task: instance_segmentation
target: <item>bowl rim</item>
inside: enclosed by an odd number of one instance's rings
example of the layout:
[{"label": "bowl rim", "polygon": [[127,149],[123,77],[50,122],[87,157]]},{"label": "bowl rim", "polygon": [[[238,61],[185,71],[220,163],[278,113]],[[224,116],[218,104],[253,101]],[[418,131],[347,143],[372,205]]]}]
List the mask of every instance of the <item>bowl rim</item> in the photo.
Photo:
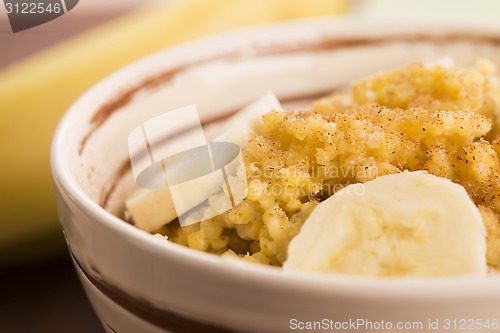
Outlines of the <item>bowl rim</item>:
[{"label": "bowl rim", "polygon": [[[75,115],[86,109],[87,102],[93,99],[96,92],[114,84],[122,77],[131,75],[141,68],[174,52],[182,53],[200,45],[219,41],[241,38],[249,35],[266,33],[270,30],[294,27],[335,26],[339,27],[360,24],[368,25],[387,24],[394,26],[400,24],[410,25],[422,24],[423,19],[407,20],[409,19],[394,20],[388,23],[385,18],[372,18],[347,16],[342,18],[332,17],[301,19],[271,23],[232,30],[192,40],[154,53],[136,61],[112,73],[91,87],[72,104],[59,122],[53,138],[50,157],[51,167],[54,181],[64,195],[70,199],[77,207],[88,214],[109,231],[155,253],[167,261],[172,256],[182,256],[185,263],[198,270],[218,270],[219,274],[231,275],[239,279],[251,281],[255,283],[264,283],[277,288],[299,288],[305,291],[326,295],[330,294],[334,295],[343,294],[365,298],[405,300],[411,299],[416,300],[441,299],[445,296],[449,299],[460,299],[464,297],[477,296],[489,297],[500,296],[500,274],[485,276],[450,276],[427,278],[373,278],[349,275],[291,271],[286,271],[280,268],[243,262],[236,259],[230,259],[188,248],[181,245],[156,239],[150,234],[135,227],[105,210],[86,194],[72,174],[69,160],[65,156],[67,137],[76,119]],[[445,27],[460,31],[472,28],[476,30],[489,32],[500,36],[500,25],[481,22],[472,22],[464,24],[463,20],[445,20],[425,19],[426,25],[432,24],[436,28]]]}]

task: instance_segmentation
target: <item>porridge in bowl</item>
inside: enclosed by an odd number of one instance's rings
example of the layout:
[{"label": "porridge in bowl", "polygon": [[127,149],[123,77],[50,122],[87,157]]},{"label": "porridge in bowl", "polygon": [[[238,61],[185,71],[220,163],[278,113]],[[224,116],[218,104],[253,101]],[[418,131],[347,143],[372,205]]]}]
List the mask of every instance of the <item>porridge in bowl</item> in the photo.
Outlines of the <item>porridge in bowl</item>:
[{"label": "porridge in bowl", "polygon": [[[268,95],[233,118],[218,137],[239,144],[244,158],[248,186],[246,199],[228,211],[208,219],[203,219],[213,208],[213,197],[186,215],[202,222],[181,227],[177,219],[169,190],[141,190],[126,201],[126,217],[138,227],[165,239],[194,249],[262,264],[317,271],[380,276],[429,276],[453,274],[485,274],[500,269],[500,141],[500,79],[493,64],[483,59],[473,67],[456,67],[447,63],[433,65],[414,63],[404,68],[374,75],[354,82],[350,90],[316,100],[307,110],[284,110],[273,96]],[[331,204],[350,196],[357,200],[347,214],[341,213],[349,204]],[[373,187],[382,194],[392,193],[391,199],[381,200],[374,207]],[[455,260],[455,267],[429,270],[451,260]],[[415,212],[405,209],[405,213],[397,213],[400,205],[415,207]],[[313,262],[315,258],[322,258],[321,264],[306,267],[305,262]],[[353,269],[347,261],[355,263],[368,269]],[[361,193],[348,194],[358,189]]]},{"label": "porridge in bowl", "polygon": [[[286,23],[210,37],[152,55],[113,74],[81,97],[62,120],[54,139],[51,159],[61,221],[79,277],[104,326],[119,332],[201,331],[288,332],[291,317],[310,322],[331,318],[344,322],[362,317],[370,321],[420,321],[468,318],[498,319],[500,294],[498,269],[487,246],[494,249],[496,219],[487,226],[482,205],[495,217],[494,199],[485,192],[476,191],[475,183],[493,184],[496,156],[487,153],[495,149],[495,116],[482,110],[495,110],[496,75],[486,61],[476,68],[476,58],[489,59],[499,66],[499,28],[437,22],[377,20],[327,19]],[[240,206],[208,221],[181,227],[168,190],[142,190],[136,181],[127,140],[133,130],[168,111],[196,103],[207,142],[227,141],[239,145],[250,191]],[[347,85],[361,78],[407,66],[416,61],[439,64],[444,54],[453,58],[457,68],[444,64],[443,70],[474,74],[481,81],[470,86],[485,108],[469,110],[422,107],[422,114],[434,114],[425,121],[426,131],[421,131],[419,112],[397,111],[408,116],[400,121],[376,122],[374,106],[384,107],[374,86],[363,101],[356,101]],[[441,167],[430,171],[430,162],[422,168],[400,148],[401,160],[393,159],[383,140],[401,136],[397,129],[404,128],[403,145],[415,140],[417,161],[430,161],[419,153],[427,153],[436,141],[443,147],[431,160]],[[439,163],[446,148],[474,154],[466,164]],[[456,164],[452,176],[471,173],[468,185],[441,176]],[[209,216],[212,208],[204,203],[191,214],[190,221]],[[331,111],[321,110],[312,101],[334,92],[345,97],[325,97]],[[311,126],[323,126],[324,132],[336,130],[321,143]],[[354,131],[372,124],[377,134],[362,136]],[[358,118],[343,126],[339,119],[358,112]],[[378,166],[361,173],[357,165],[361,162]],[[281,101],[268,94],[249,108],[241,107],[272,91]],[[455,264],[433,272],[429,269],[445,261]],[[428,93],[443,101],[444,89]],[[170,141],[172,133],[165,130],[159,140]],[[353,271],[350,263],[367,268],[366,272]],[[454,123],[462,118],[465,125],[462,132]],[[335,154],[329,155],[329,141],[336,145]],[[299,127],[303,124],[310,126],[304,137]],[[462,243],[462,249],[451,243],[452,238]],[[192,194],[207,189],[192,186]],[[304,254],[311,267],[302,267]],[[479,152],[483,163],[473,164]],[[373,213],[387,213],[382,221]],[[389,105],[386,112],[393,111],[399,106]],[[476,181],[473,172],[486,177]],[[400,185],[411,190],[402,195]],[[439,278],[406,278],[425,275]],[[433,249],[440,252],[430,261]],[[335,211],[339,202],[345,211]],[[364,186],[365,192],[350,191]],[[406,213],[404,203],[414,210]],[[282,184],[292,185],[280,192]]]}]

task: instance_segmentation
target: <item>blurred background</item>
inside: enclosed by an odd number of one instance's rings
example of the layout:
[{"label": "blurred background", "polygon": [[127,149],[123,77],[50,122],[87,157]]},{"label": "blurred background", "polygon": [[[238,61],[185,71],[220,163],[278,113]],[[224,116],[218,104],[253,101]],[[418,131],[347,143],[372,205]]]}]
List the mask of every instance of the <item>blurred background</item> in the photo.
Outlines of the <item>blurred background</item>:
[{"label": "blurred background", "polygon": [[437,17],[445,19],[500,22],[500,1],[496,0],[433,0],[405,1],[389,0],[105,0],[80,0],[77,6],[66,14],[42,25],[13,34],[4,7],[0,5],[0,274],[0,332],[55,332],[70,327],[71,332],[104,332],[86,298],[71,264],[58,220],[49,165],[49,149],[52,136],[59,119],[73,101],[96,82],[121,67],[152,52],[211,33],[263,23],[305,17],[341,15],[384,16],[404,16]]}]

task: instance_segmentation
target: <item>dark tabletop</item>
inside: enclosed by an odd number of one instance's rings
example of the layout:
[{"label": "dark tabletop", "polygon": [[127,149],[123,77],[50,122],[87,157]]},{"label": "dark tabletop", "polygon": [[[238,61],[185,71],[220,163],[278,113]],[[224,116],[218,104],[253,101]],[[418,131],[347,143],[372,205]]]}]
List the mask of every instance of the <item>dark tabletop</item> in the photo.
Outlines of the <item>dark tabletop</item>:
[{"label": "dark tabletop", "polygon": [[5,272],[0,272],[0,332],[16,333],[35,332],[70,332],[74,333],[93,332],[100,333],[104,331],[86,296],[68,254],[62,257],[27,267],[23,267]]}]

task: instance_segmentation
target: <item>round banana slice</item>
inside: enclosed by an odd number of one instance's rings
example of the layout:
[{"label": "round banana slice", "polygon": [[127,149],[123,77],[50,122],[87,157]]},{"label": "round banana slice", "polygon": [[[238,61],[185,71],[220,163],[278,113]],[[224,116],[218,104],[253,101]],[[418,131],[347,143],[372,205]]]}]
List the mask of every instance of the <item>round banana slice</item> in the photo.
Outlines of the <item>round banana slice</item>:
[{"label": "round banana slice", "polygon": [[300,232],[291,242],[288,249],[288,259],[284,265],[285,269],[340,273],[382,277],[412,276],[417,277],[472,274],[483,275],[487,274],[486,253],[486,232],[479,210],[471,200],[463,187],[448,180],[422,172],[406,172],[398,174],[382,176],[363,184],[350,185],[320,204],[307,219]]}]

